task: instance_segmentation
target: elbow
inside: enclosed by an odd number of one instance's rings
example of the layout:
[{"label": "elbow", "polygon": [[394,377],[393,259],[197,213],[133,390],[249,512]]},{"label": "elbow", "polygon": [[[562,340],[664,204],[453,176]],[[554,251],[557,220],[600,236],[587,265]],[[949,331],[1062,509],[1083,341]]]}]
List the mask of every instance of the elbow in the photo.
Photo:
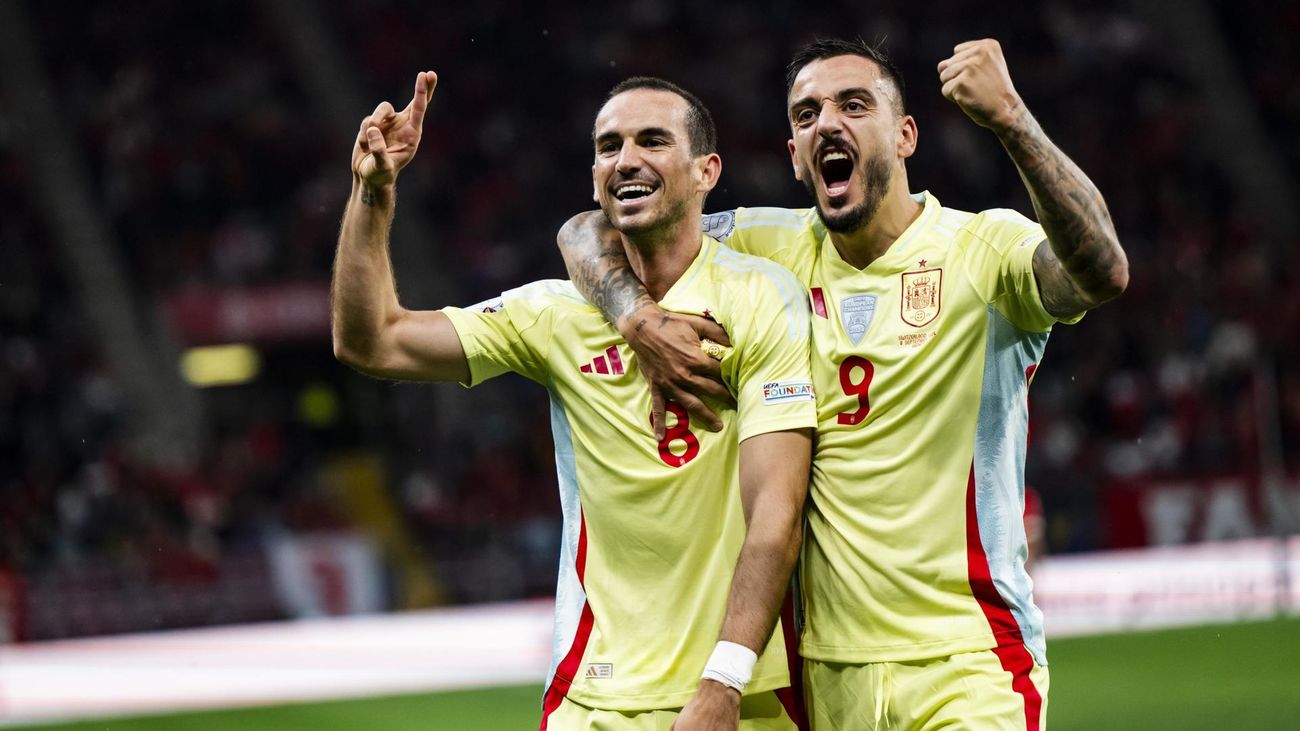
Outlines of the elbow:
[{"label": "elbow", "polygon": [[1119,253],[1116,264],[1112,269],[1110,283],[1113,290],[1112,298],[1118,297],[1126,291],[1130,280],[1130,274],[1129,263],[1126,255],[1117,242],[1116,247]]},{"label": "elbow", "polygon": [[333,339],[333,353],[336,360],[348,366],[358,370],[362,369],[364,361],[356,348],[343,337],[335,333]]},{"label": "elbow", "polygon": [[1095,260],[1089,265],[1089,272],[1083,276],[1075,275],[1074,288],[1077,303],[1084,310],[1090,310],[1117,298],[1125,292],[1129,283],[1129,265],[1126,255],[1116,239],[1112,237],[1109,242],[1109,262],[1103,259]]},{"label": "elbow", "polygon": [[1116,299],[1126,291],[1130,280],[1129,265],[1127,258],[1117,241],[1114,244],[1114,249],[1117,253],[1115,260],[1101,279],[1093,294],[1094,306]]},{"label": "elbow", "polygon": [[581,244],[583,237],[581,233],[584,229],[592,227],[596,222],[598,217],[604,215],[602,211],[594,210],[579,213],[569,218],[561,227],[557,235],[557,244],[562,251],[566,251]]},{"label": "elbow", "polygon": [[343,364],[362,373],[370,373],[374,368],[374,352],[373,343],[366,339],[336,326],[332,332],[332,345],[334,357]]}]

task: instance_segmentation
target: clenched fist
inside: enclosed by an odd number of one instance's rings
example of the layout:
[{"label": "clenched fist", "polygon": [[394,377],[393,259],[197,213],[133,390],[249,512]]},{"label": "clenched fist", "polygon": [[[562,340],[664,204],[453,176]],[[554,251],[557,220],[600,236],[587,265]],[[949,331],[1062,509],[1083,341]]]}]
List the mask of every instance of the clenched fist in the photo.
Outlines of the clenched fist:
[{"label": "clenched fist", "polygon": [[938,66],[943,96],[954,102],[976,123],[995,132],[1012,126],[1018,119],[1024,106],[1012,83],[1000,44],[991,38],[964,42],[954,47],[953,56],[940,62]]}]

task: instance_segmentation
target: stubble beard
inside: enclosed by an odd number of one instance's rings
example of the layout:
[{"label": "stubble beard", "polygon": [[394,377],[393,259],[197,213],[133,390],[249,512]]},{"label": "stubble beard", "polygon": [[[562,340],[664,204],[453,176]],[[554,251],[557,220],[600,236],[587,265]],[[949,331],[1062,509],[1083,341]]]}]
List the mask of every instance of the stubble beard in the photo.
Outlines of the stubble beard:
[{"label": "stubble beard", "polygon": [[861,203],[849,209],[833,213],[824,209],[817,193],[817,185],[820,179],[820,172],[805,168],[802,182],[815,204],[822,221],[829,231],[837,233],[850,233],[858,231],[872,220],[881,206],[891,178],[890,162],[882,156],[874,156],[867,159],[863,172],[863,194]]},{"label": "stubble beard", "polygon": [[665,201],[659,211],[642,223],[628,223],[624,218],[617,218],[608,211],[604,212],[611,226],[627,237],[644,240],[654,240],[662,233],[670,231],[676,223],[686,216],[689,201],[683,199],[675,201]]}]

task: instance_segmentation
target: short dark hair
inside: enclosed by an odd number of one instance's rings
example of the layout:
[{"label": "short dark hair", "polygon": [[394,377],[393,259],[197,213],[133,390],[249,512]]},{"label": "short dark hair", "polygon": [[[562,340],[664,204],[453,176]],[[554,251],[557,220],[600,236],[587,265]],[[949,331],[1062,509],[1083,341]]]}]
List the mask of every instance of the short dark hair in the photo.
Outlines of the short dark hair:
[{"label": "short dark hair", "polygon": [[905,94],[905,85],[901,72],[879,45],[872,45],[859,38],[851,40],[837,39],[819,39],[803,47],[796,52],[787,66],[786,75],[786,94],[788,98],[796,78],[802,69],[813,62],[829,58],[848,55],[863,57],[875,63],[880,69],[883,77],[889,79],[896,87],[898,94],[896,112],[901,115],[906,113]]},{"label": "short dark hair", "polygon": [[612,88],[606,97],[606,101],[622,93],[639,89],[647,89],[665,91],[678,95],[688,104],[686,122],[691,155],[695,157],[715,153],[717,148],[717,132],[711,113],[701,100],[692,93],[673,83],[657,77],[635,76],[624,80]]}]

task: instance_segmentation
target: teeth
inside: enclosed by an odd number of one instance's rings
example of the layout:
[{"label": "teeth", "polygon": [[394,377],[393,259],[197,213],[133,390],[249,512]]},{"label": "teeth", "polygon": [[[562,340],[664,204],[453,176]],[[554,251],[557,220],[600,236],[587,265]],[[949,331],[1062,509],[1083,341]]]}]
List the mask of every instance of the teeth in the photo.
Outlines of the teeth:
[{"label": "teeth", "polygon": [[823,163],[838,160],[847,160],[850,158],[843,152],[833,151],[826,154],[823,158]]},{"label": "teeth", "polygon": [[620,188],[617,192],[617,197],[622,198],[628,195],[636,192],[640,192],[648,195],[653,192],[651,186],[640,184],[633,184]]}]

